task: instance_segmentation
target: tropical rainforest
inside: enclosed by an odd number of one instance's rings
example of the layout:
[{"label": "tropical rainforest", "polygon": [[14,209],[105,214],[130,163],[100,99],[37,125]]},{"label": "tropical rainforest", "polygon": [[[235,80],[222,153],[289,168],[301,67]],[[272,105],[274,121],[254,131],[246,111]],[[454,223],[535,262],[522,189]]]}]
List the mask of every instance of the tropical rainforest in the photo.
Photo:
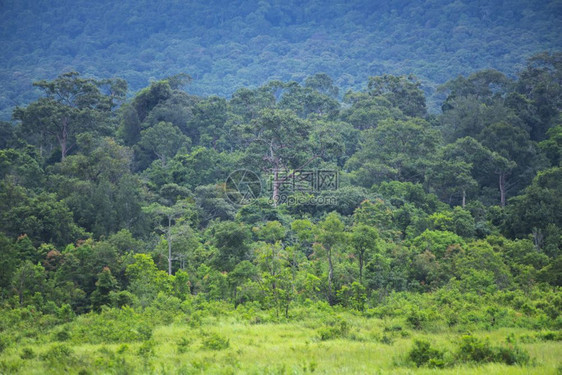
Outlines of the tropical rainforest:
[{"label": "tropical rainforest", "polygon": [[[412,4],[374,5],[354,1],[334,6],[261,3],[253,8],[234,2],[207,6],[149,3],[121,10],[122,3],[76,3],[64,10],[41,2],[2,3],[14,13],[2,13],[3,38],[22,48],[17,54],[2,56],[4,71],[18,76],[14,66],[43,70],[29,89],[20,85],[26,78],[0,77],[6,94],[18,100],[0,126],[0,373],[39,374],[212,374],[401,373],[561,374],[562,366],[562,51],[527,51],[544,46],[530,42],[534,37],[557,46],[557,2],[491,5],[427,0],[419,9]],[[300,64],[289,64],[288,56],[270,55],[279,65],[254,61],[227,38],[263,38],[262,52],[287,38],[285,53],[302,52]],[[455,15],[468,25],[452,37],[464,36],[465,49],[433,38],[424,45],[412,33],[450,27],[452,10],[478,10]],[[358,73],[340,71],[308,44],[315,37],[323,48],[332,45],[325,33],[333,22],[336,37],[349,36],[351,45],[340,40],[333,59]],[[155,52],[176,44],[189,47],[184,59],[207,55],[214,63],[173,61],[186,70],[180,73]],[[429,60],[389,68],[414,48],[455,57],[428,68]],[[518,18],[517,34],[504,45],[489,38],[489,45],[475,46],[470,43],[494,34],[496,28],[476,29],[485,24],[508,30]],[[247,76],[235,72],[193,43],[228,52],[228,64],[245,67]],[[175,39],[166,32],[180,22],[192,33],[191,39]],[[35,10],[49,21],[64,19],[53,30],[44,22],[25,22]],[[63,51],[36,62],[25,51],[35,50],[37,59],[55,44]],[[75,57],[69,69],[51,75],[70,52]],[[370,37],[387,33],[386,24],[397,27],[385,44]],[[387,62],[369,71],[364,53]],[[497,68],[488,59],[488,52],[508,56]],[[150,12],[174,12],[176,17],[145,19]],[[117,74],[120,68],[144,76],[139,80]],[[154,49],[131,60],[128,54],[152,45]],[[97,34],[89,43],[84,40],[93,24]],[[470,53],[477,57],[470,63],[456,64]],[[123,39],[117,47],[105,42],[117,36]],[[86,67],[84,52],[95,55]],[[393,22],[403,18],[417,20],[410,24]],[[120,59],[112,59],[113,48],[120,49]],[[231,14],[237,6],[245,19]],[[361,28],[381,28],[362,35]],[[537,17],[544,17],[544,23],[530,24]],[[61,38],[69,31],[74,41]]]}]

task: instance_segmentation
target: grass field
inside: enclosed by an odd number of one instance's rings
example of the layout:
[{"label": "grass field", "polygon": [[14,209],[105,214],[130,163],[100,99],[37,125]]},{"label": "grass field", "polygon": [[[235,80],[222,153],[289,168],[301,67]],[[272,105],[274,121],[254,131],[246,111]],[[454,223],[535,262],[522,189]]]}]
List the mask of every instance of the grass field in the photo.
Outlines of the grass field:
[{"label": "grass field", "polygon": [[446,356],[453,356],[462,333],[448,328],[436,328],[428,332],[409,329],[398,321],[384,320],[345,314],[334,321],[345,321],[345,333],[331,337],[323,337],[322,327],[331,327],[317,317],[303,317],[287,322],[252,324],[233,316],[207,317],[195,325],[178,318],[170,324],[155,326],[151,339],[136,342],[103,344],[82,344],[80,336],[53,340],[52,332],[21,340],[17,345],[7,348],[0,358],[0,373],[41,374],[45,373],[110,374],[190,374],[196,373],[227,374],[243,373],[256,374],[448,374],[562,374],[562,344],[558,341],[537,340],[537,332],[518,328],[501,328],[496,330],[472,332],[478,338],[489,338],[491,344],[505,343],[508,336],[514,338],[520,347],[528,352],[531,361],[523,366],[494,363],[479,364],[471,363],[449,365],[442,369],[417,367],[407,360],[415,339],[425,339],[434,347],[444,351]]}]

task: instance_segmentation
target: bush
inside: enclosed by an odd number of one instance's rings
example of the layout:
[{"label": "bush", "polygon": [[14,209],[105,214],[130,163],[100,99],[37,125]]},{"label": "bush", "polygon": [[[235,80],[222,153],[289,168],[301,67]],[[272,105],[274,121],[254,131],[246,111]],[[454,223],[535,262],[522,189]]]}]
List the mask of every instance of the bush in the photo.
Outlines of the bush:
[{"label": "bush", "polygon": [[155,344],[153,340],[149,340],[144,342],[140,345],[140,346],[138,350],[138,355],[145,358],[149,357],[154,355],[154,348]]},{"label": "bush", "polygon": [[468,335],[462,337],[459,346],[456,357],[458,361],[463,362],[485,363],[494,362],[504,363],[508,365],[523,364],[528,363],[529,359],[529,354],[523,349],[519,347],[513,342],[509,343],[508,346],[499,346],[497,347],[491,346],[488,340],[481,340],[473,336]]},{"label": "bush", "polygon": [[36,355],[32,348],[26,347],[25,346],[22,350],[22,351],[20,354],[20,358],[24,360],[32,359],[36,357]]},{"label": "bush", "polygon": [[444,353],[434,348],[432,348],[430,343],[426,341],[422,340],[414,340],[414,346],[408,354],[408,359],[414,363],[418,367],[425,366],[433,368],[440,368],[444,367],[445,363],[443,359]]},{"label": "bush", "polygon": [[229,339],[221,336],[219,334],[215,333],[210,333],[210,334],[206,336],[203,340],[203,346],[205,349],[214,350],[220,350],[227,349],[230,345]]},{"label": "bush", "polygon": [[542,340],[547,341],[562,341],[562,332],[558,331],[547,331],[539,334],[539,338]]},{"label": "bush", "polygon": [[0,335],[0,353],[1,353],[9,346],[10,342],[10,341],[6,336],[2,335]]},{"label": "bush", "polygon": [[191,340],[187,338],[183,337],[182,337],[177,344],[177,352],[181,354],[181,353],[185,353],[187,350],[187,349],[191,343]]},{"label": "bush", "polygon": [[117,309],[111,309],[103,307],[101,314],[94,313],[90,313],[80,316],[69,324],[70,332],[72,341],[83,343],[101,344],[102,343],[120,343],[149,340],[152,336],[152,327],[149,320],[150,316],[140,314],[129,308]]},{"label": "bush", "polygon": [[73,351],[67,345],[63,344],[55,344],[49,348],[43,355],[42,354],[40,358],[46,361],[53,365],[65,364],[73,361],[74,355]]},{"label": "bush", "polygon": [[459,346],[457,355],[457,359],[463,362],[475,362],[479,363],[486,362],[494,362],[494,351],[490,345],[488,340],[483,341],[473,336],[468,335],[462,337]]},{"label": "bush", "polygon": [[412,328],[418,330],[422,329],[424,325],[429,319],[428,315],[426,312],[419,310],[411,310],[408,314],[406,318],[406,321],[410,324]]},{"label": "bush", "polygon": [[347,322],[341,318],[339,318],[327,325],[318,329],[319,338],[323,341],[333,339],[346,337],[349,332],[349,327]]},{"label": "bush", "polygon": [[504,363],[508,365],[520,365],[528,363],[530,358],[529,354],[523,349],[519,347],[514,345],[509,345],[511,346],[503,347],[501,346],[496,349],[496,354],[495,356],[496,362]]},{"label": "bush", "polygon": [[70,334],[67,328],[65,327],[63,327],[63,328],[54,334],[54,341],[60,341],[58,342],[66,341],[70,339]]}]

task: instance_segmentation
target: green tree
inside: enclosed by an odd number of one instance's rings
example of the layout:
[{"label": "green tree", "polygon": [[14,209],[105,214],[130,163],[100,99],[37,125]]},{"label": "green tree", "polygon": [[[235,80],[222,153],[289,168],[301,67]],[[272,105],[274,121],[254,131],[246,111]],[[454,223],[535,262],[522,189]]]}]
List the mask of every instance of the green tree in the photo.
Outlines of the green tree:
[{"label": "green tree", "polygon": [[515,236],[522,237],[527,235],[536,230],[544,232],[550,223],[562,229],[562,167],[555,167],[539,172],[531,184],[524,190],[522,195],[512,198],[507,209],[507,215],[506,226],[510,234]]},{"label": "green tree", "polygon": [[552,167],[562,166],[562,125],[558,125],[551,128],[546,132],[547,139],[546,139],[539,143],[539,147],[545,154],[549,160]]},{"label": "green tree", "polygon": [[[26,196],[19,202],[15,202],[15,205],[0,213],[0,225],[5,233],[11,237],[16,237],[23,234],[27,234],[35,244],[46,243],[52,243],[56,245],[64,246],[86,236],[85,231],[76,225],[72,218],[72,214],[65,203],[58,200],[54,194],[50,194],[43,192],[42,194]],[[3,195],[0,191],[0,202]]]},{"label": "green tree", "polygon": [[421,84],[414,76],[402,76],[385,75],[381,76],[369,77],[368,90],[369,95],[374,96],[382,96],[388,99],[394,106],[399,108],[405,115],[412,117],[425,117],[427,113],[426,109],[425,96],[423,92],[420,88]]},{"label": "green tree", "polygon": [[114,276],[113,276],[109,267],[104,267],[104,269],[97,275],[96,288],[90,297],[92,305],[92,309],[95,311],[99,311],[103,305],[110,305],[111,303],[110,293],[118,290],[119,286],[117,281]]},{"label": "green tree", "polygon": [[344,103],[350,105],[350,108],[342,110],[341,119],[351,124],[358,130],[364,130],[372,128],[376,128],[380,122],[387,119],[404,120],[405,116],[399,108],[395,107],[387,98],[379,96],[371,96],[365,93],[348,92],[344,98]]},{"label": "green tree", "polygon": [[172,276],[172,262],[174,258],[172,253],[173,241],[179,237],[183,237],[190,234],[189,226],[186,228],[182,228],[181,225],[177,225],[179,219],[185,216],[189,211],[192,205],[186,201],[182,201],[180,200],[172,206],[165,206],[157,203],[153,203],[149,206],[144,208],[144,211],[158,217],[162,217],[166,220],[166,224],[161,228],[165,233],[168,252],[167,256],[168,266],[168,274]]},{"label": "green tree", "polygon": [[328,214],[324,220],[318,223],[317,227],[316,240],[320,249],[325,251],[328,263],[327,292],[327,297],[328,303],[332,304],[334,303],[332,282],[334,273],[333,254],[337,247],[342,245],[345,239],[346,235],[344,231],[344,225],[340,219],[338,213],[333,212]]},{"label": "green tree", "polygon": [[401,181],[422,182],[426,172],[436,154],[437,148],[441,141],[440,134],[425,121],[420,119],[413,119],[405,121],[384,120],[376,129],[370,129],[362,133],[359,151],[348,160],[346,167],[352,170],[354,180],[362,186],[370,187],[375,183],[391,179],[395,179]]},{"label": "green tree", "polygon": [[40,295],[45,292],[46,286],[46,276],[44,268],[39,264],[35,265],[29,261],[24,261],[18,269],[16,269],[12,278],[12,286],[18,298],[20,305],[26,305],[32,302],[32,298],[36,293],[40,293]]},{"label": "green tree", "polygon": [[[500,204],[505,207],[507,191],[511,188],[516,191],[526,184],[527,181],[530,181],[536,172],[538,166],[536,158],[535,146],[531,141],[528,134],[523,130],[507,123],[496,123],[484,129],[480,136],[482,145],[497,153],[498,156],[494,157],[495,169],[499,179],[500,199]],[[519,186],[510,186],[508,178],[511,174],[516,174],[519,181]]]},{"label": "green tree", "polygon": [[[15,108],[14,117],[22,122],[22,129],[27,133],[41,135],[42,139],[56,140],[61,151],[61,160],[65,159],[67,155],[76,145],[76,136],[81,133],[88,132],[98,134],[108,130],[103,127],[108,125],[108,118],[116,104],[115,99],[122,99],[126,91],[126,86],[122,80],[112,80],[98,81],[91,79],[80,78],[77,72],[69,72],[61,75],[53,81],[35,81],[34,86],[39,87],[46,95],[25,108]],[[107,83],[112,89],[109,94],[104,94],[100,88]]]},{"label": "green tree", "polygon": [[313,89],[321,93],[332,97],[337,98],[339,90],[337,86],[335,86],[332,78],[328,74],[324,73],[317,73],[313,75],[306,78],[305,83],[305,87]]},{"label": "green tree", "polygon": [[170,293],[172,289],[172,277],[168,275],[165,271],[158,270],[152,258],[146,254],[135,254],[133,258],[134,262],[126,267],[125,274],[129,281],[128,289],[139,298],[141,306],[146,307],[155,299],[159,292]]},{"label": "green tree", "polygon": [[241,261],[250,259],[249,243],[250,237],[250,232],[244,224],[230,221],[224,222],[215,222],[208,230],[208,234],[211,238],[212,244],[216,247],[217,251],[214,262],[219,270],[230,271]]},{"label": "green tree", "polygon": [[156,157],[161,163],[163,167],[166,167],[168,160],[174,157],[181,147],[187,147],[191,144],[191,140],[181,133],[179,129],[169,122],[159,122],[158,124],[145,130],[141,131],[141,138],[138,145],[142,150]]},{"label": "green tree", "polygon": [[440,158],[431,168],[428,174],[428,178],[438,189],[443,200],[448,200],[449,203],[452,203],[452,196],[460,190],[461,194],[462,205],[463,209],[466,205],[467,192],[471,193],[477,189],[478,185],[477,181],[472,176],[472,164],[461,161],[448,161]]},{"label": "green tree", "polygon": [[2,233],[0,233],[0,296],[5,299],[7,296],[6,294],[10,285],[13,273],[16,269],[18,264],[21,262],[15,249],[12,242]]},{"label": "green tree", "polygon": [[[247,153],[247,167],[255,166],[256,168],[269,170],[273,173],[272,188],[272,198],[276,204],[280,198],[280,186],[286,177],[282,176],[283,171],[287,173],[292,169],[304,167],[314,156],[310,157],[308,145],[308,139],[312,125],[307,121],[300,119],[291,112],[286,110],[264,110],[260,118],[254,121],[248,129],[247,138],[249,142]],[[262,160],[265,162],[256,164],[255,160]]]},{"label": "green tree", "polygon": [[359,282],[363,285],[363,272],[364,264],[369,261],[370,256],[377,250],[377,242],[379,238],[377,230],[372,227],[362,224],[357,224],[352,227],[351,240],[352,244],[358,259],[359,267]]},{"label": "green tree", "polygon": [[531,128],[531,139],[538,141],[542,141],[549,128],[553,126],[562,107],[562,52],[544,52],[533,56],[528,60],[527,67],[519,74],[519,78],[516,84],[516,91],[522,95],[527,100],[524,100],[528,122]]}]

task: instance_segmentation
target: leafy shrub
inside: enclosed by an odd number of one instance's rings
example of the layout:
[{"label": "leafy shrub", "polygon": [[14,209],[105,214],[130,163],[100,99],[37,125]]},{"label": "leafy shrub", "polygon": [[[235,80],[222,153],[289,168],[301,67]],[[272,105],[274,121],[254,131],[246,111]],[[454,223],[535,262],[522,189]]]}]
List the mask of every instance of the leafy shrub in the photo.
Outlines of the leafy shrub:
[{"label": "leafy shrub", "polygon": [[113,291],[109,293],[110,302],[111,300],[111,305],[120,308],[126,306],[132,306],[135,304],[136,300],[136,296],[131,293],[128,291],[121,291],[117,292]]},{"label": "leafy shrub", "polygon": [[318,329],[319,338],[323,341],[333,339],[346,337],[349,332],[349,327],[347,322],[341,318],[338,318],[327,325]]},{"label": "leafy shrub", "polygon": [[428,314],[425,312],[420,310],[414,309],[410,311],[406,317],[406,321],[410,324],[412,328],[418,330],[422,329],[424,325],[429,319]]},{"label": "leafy shrub", "polygon": [[43,354],[41,355],[41,359],[50,363],[50,365],[63,365],[73,361],[74,358],[74,354],[71,348],[64,344],[54,344]]},{"label": "leafy shrub", "polygon": [[545,341],[562,341],[562,332],[560,331],[547,331],[539,334],[540,339],[544,340]]},{"label": "leafy shrub", "polygon": [[22,350],[22,351],[20,354],[20,358],[24,360],[32,359],[36,357],[36,355],[32,348],[26,347],[25,346]]},{"label": "leafy shrub", "polygon": [[138,355],[146,358],[154,355],[154,348],[155,344],[153,340],[150,340],[143,342],[140,346],[138,350]]},{"label": "leafy shrub", "polygon": [[511,345],[506,347],[502,346],[496,348],[496,353],[495,358],[496,362],[500,362],[509,365],[520,365],[528,363],[530,358],[529,354],[523,349],[515,345]]},{"label": "leafy shrub", "polygon": [[456,357],[459,362],[470,362],[481,363],[498,362],[508,364],[506,365],[523,364],[528,363],[529,359],[529,354],[523,349],[517,346],[514,342],[508,343],[508,346],[499,346],[497,347],[491,346],[488,340],[481,340],[473,336],[468,335],[462,337],[458,349]]},{"label": "leafy shrub", "polygon": [[403,329],[402,325],[398,324],[392,324],[394,325],[386,326],[384,328],[384,332],[399,332],[403,331]]},{"label": "leafy shrub", "polygon": [[54,341],[60,341],[58,342],[66,341],[70,339],[70,334],[67,328],[65,327],[62,328],[62,329],[54,333]]},{"label": "leafy shrub", "polygon": [[191,343],[191,340],[185,337],[182,337],[177,344],[177,350],[179,354],[184,353],[188,350],[187,349]]},{"label": "leafy shrub", "polygon": [[3,374],[12,374],[19,373],[21,367],[23,362],[18,360],[0,360],[0,373]]},{"label": "leafy shrub", "polygon": [[146,316],[140,314],[129,308],[126,307],[122,309],[103,309],[102,314],[91,313],[80,316],[70,324],[72,340],[77,340],[81,343],[90,343],[94,344],[142,341],[149,340],[152,336],[152,327]]},{"label": "leafy shrub", "polygon": [[425,366],[433,368],[440,368],[444,367],[445,363],[443,359],[444,353],[434,348],[432,348],[430,343],[426,341],[422,340],[414,340],[414,346],[408,354],[408,359],[414,363],[418,367]]},{"label": "leafy shrub", "polygon": [[210,334],[206,336],[203,340],[203,347],[210,350],[220,350],[227,349],[230,345],[229,339],[221,336],[219,334],[215,333],[210,333]]},{"label": "leafy shrub", "polygon": [[9,346],[10,342],[10,341],[6,336],[2,335],[0,335],[0,353],[1,353]]},{"label": "leafy shrub", "polygon": [[391,335],[383,334],[380,340],[381,343],[388,345],[392,345],[394,343],[394,339]]},{"label": "leafy shrub", "polygon": [[479,363],[484,362],[494,362],[494,351],[490,345],[488,340],[483,341],[473,336],[467,335],[462,337],[458,348],[457,359],[463,362],[475,362]]}]

